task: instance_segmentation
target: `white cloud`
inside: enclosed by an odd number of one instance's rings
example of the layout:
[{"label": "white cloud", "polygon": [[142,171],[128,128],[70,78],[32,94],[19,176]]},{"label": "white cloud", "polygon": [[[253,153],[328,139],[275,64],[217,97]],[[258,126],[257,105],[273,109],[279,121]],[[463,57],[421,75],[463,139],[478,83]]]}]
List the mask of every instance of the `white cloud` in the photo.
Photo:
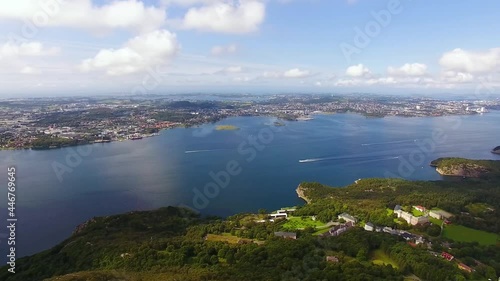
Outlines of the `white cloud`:
[{"label": "white cloud", "polygon": [[265,15],[265,4],[259,1],[253,0],[238,0],[236,1],[220,1],[201,7],[193,7],[188,10],[183,19],[182,27],[189,29],[194,29],[202,31],[229,33],[237,34],[257,31],[260,25],[264,21]]},{"label": "white cloud", "polygon": [[451,71],[445,71],[442,76],[442,80],[448,83],[464,83],[471,82],[474,80],[474,76],[472,74],[468,73]]},{"label": "white cloud", "polygon": [[175,55],[180,48],[177,42],[176,35],[166,30],[157,30],[146,34],[138,36],[130,40],[120,49],[104,49],[99,51],[94,58],[90,58],[83,61],[80,67],[85,72],[96,70],[102,70],[111,75],[117,75],[133,73],[145,70],[149,67],[162,64]]},{"label": "white cloud", "polygon": [[283,73],[283,77],[288,78],[301,78],[305,77],[310,76],[310,72],[307,70],[302,70],[298,68],[295,68],[288,70]]},{"label": "white cloud", "polygon": [[354,65],[347,68],[346,71],[346,75],[353,77],[360,77],[367,76],[371,75],[371,71],[366,67],[362,64],[357,64],[359,65]]},{"label": "white cloud", "polygon": [[411,64],[407,63],[402,66],[398,68],[395,68],[390,66],[387,71],[389,75],[394,76],[421,76],[426,75],[427,71],[427,67],[425,64],[417,63],[413,63]]},{"label": "white cloud", "polygon": [[227,73],[239,73],[243,71],[243,68],[240,66],[230,66],[232,67],[228,67],[224,69],[224,72]]},{"label": "white cloud", "polygon": [[190,7],[196,5],[202,4],[206,5],[216,3],[221,2],[221,0],[161,0],[160,2],[164,5],[168,6],[173,5],[175,5],[185,7]]},{"label": "white cloud", "polygon": [[25,74],[39,74],[42,72],[38,69],[34,68],[30,66],[26,66],[20,70],[20,73]]},{"label": "white cloud", "polygon": [[211,52],[212,55],[216,55],[217,56],[227,54],[232,54],[237,52],[238,48],[236,44],[229,44],[231,45],[223,46],[219,46],[219,45],[212,47]]},{"label": "white cloud", "polygon": [[473,52],[458,48],[446,53],[440,58],[439,62],[442,67],[446,70],[462,72],[467,73],[476,73],[496,71],[500,71],[500,48],[496,48],[490,49],[486,51],[480,52]]},{"label": "white cloud", "polygon": [[18,0],[14,1],[0,1],[0,21],[5,20],[28,21],[38,28],[46,26],[60,26],[77,28],[89,30],[100,33],[109,31],[115,28],[121,28],[141,32],[151,31],[159,28],[165,24],[166,17],[165,12],[162,8],[151,6],[146,6],[142,1],[134,0],[119,0],[99,6],[93,4],[91,0],[57,0],[50,1],[28,0]]},{"label": "white cloud", "polygon": [[0,59],[24,57],[42,56],[49,55],[54,55],[59,52],[59,48],[51,48],[47,49],[41,42],[33,41],[29,42],[18,43],[8,42],[2,45],[0,45]]}]

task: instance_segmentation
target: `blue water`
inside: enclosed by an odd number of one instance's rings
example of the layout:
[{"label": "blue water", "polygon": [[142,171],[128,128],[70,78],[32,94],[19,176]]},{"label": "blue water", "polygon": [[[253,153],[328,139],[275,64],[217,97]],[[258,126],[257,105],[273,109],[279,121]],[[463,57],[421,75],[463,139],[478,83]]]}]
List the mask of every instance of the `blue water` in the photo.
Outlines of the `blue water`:
[{"label": "blue water", "polygon": [[[294,191],[301,181],[316,181],[334,186],[344,186],[360,178],[371,177],[397,176],[412,179],[438,180],[442,178],[427,164],[434,158],[446,156],[457,156],[480,159],[500,159],[498,155],[491,154],[489,150],[500,144],[500,112],[482,115],[448,118],[444,117],[410,118],[391,117],[378,119],[352,114],[327,115],[317,116],[311,121],[289,122],[283,127],[273,127],[274,117],[242,117],[226,119],[216,124],[208,124],[195,128],[166,130],[157,137],[138,140],[43,151],[0,151],[0,171],[6,171],[8,165],[16,165],[18,171],[17,210],[18,221],[17,236],[18,255],[27,255],[49,248],[67,238],[78,224],[92,217],[121,213],[126,211],[151,209],[169,205],[185,205],[197,209],[204,214],[228,215],[240,212],[255,212],[261,208],[270,210],[302,203]],[[228,163],[238,166],[229,168],[240,173],[229,177],[229,183],[225,188],[217,187],[209,174],[227,170]],[[230,124],[240,127],[238,131],[215,131],[217,124]],[[7,221],[7,201],[2,194],[0,221]],[[6,241],[2,235],[3,227],[0,233],[1,256],[4,256]],[[257,136],[257,145],[253,148],[248,140],[252,136]],[[6,175],[0,175],[1,186],[6,186]],[[198,190],[204,198],[196,198],[194,189]],[[211,187],[206,192],[204,188],[208,183]]]}]

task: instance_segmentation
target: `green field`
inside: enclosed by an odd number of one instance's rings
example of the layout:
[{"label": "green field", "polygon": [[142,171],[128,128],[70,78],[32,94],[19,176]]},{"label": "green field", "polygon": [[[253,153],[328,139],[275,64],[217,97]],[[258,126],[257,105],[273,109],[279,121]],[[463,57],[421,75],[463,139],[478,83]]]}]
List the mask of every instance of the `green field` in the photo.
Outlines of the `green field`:
[{"label": "green field", "polygon": [[322,228],[317,231],[312,234],[314,235],[320,235],[329,231],[330,227],[326,227]]},{"label": "green field", "polygon": [[424,214],[424,213],[420,211],[415,209],[416,208],[412,208],[412,214],[417,217],[425,215]]},{"label": "green field", "polygon": [[243,241],[248,242],[250,242],[254,241],[250,239],[240,238],[236,236],[234,236],[228,233],[224,233],[223,235],[207,234],[206,240],[209,241],[222,242],[226,242],[232,244],[237,244],[240,240]]},{"label": "green field", "polygon": [[398,265],[386,254],[380,249],[373,251],[370,256],[370,260],[371,260],[373,264],[380,265],[390,265],[394,268],[398,268]]},{"label": "green field", "polygon": [[441,220],[439,220],[435,218],[429,216],[429,218],[430,222],[436,225],[441,226],[443,221]]},{"label": "green field", "polygon": [[477,242],[482,245],[494,245],[498,242],[499,236],[496,234],[474,229],[459,225],[446,225],[443,232],[443,237],[451,239],[458,242]]},{"label": "green field", "polygon": [[287,222],[283,224],[283,228],[289,230],[298,230],[303,229],[307,227],[312,227],[314,228],[324,226],[325,224],[319,221],[315,221],[311,219],[313,218],[307,217],[304,218],[300,217],[288,217]]},{"label": "green field", "polygon": [[217,127],[216,125],[216,130],[220,131],[224,131],[239,130],[239,128],[235,126],[231,125],[218,125]]}]

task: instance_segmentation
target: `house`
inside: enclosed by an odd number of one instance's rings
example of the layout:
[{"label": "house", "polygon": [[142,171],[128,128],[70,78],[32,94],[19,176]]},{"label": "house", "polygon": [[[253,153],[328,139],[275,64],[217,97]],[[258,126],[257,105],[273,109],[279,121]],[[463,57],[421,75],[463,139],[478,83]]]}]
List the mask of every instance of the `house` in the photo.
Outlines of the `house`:
[{"label": "house", "polygon": [[396,205],[394,209],[394,213],[395,212],[403,209],[402,208],[400,205]]},{"label": "house", "polygon": [[339,259],[335,256],[326,256],[326,260],[327,262],[338,263],[339,261]]},{"label": "house", "polygon": [[338,216],[339,221],[341,219],[345,220],[347,222],[352,222],[354,225],[357,221],[358,220],[354,217],[346,213],[343,213],[339,215]]},{"label": "house", "polygon": [[418,245],[421,244],[425,243],[425,241],[423,237],[422,236],[418,236],[416,239],[415,243]]},{"label": "house", "polygon": [[413,214],[406,212],[401,209],[394,211],[398,218],[402,218],[403,219],[409,224],[413,225],[424,224],[429,222],[429,218],[426,216],[418,216],[420,217],[413,216]]},{"label": "house", "polygon": [[410,220],[410,224],[413,225],[424,224],[429,223],[430,220],[429,220],[428,216],[422,216],[418,217],[412,216],[412,218]]},{"label": "house", "polygon": [[293,240],[297,239],[297,234],[293,232],[274,232],[274,235],[277,237],[279,237],[287,239],[295,239]]},{"label": "house", "polygon": [[414,235],[411,235],[413,234],[406,232],[404,232],[399,235],[407,241],[411,241],[410,240],[414,239]]},{"label": "house", "polygon": [[470,273],[472,273],[474,270],[470,267],[462,263],[459,263],[458,266],[459,269],[466,271]]},{"label": "house", "polygon": [[338,236],[343,233],[350,229],[350,228],[354,227],[354,223],[350,222],[347,222],[347,223],[335,226],[331,228],[327,234],[331,236]]},{"label": "house", "polygon": [[418,205],[417,206],[413,206],[413,208],[419,211],[424,213],[425,211],[426,213],[426,208],[422,206]]},{"label": "house", "polygon": [[394,234],[394,230],[390,227],[387,226],[383,228],[383,232],[391,234]]},{"label": "house", "polygon": [[364,229],[367,231],[373,231],[375,230],[375,226],[370,222],[369,222],[365,224]]},{"label": "house", "polygon": [[454,258],[454,256],[446,252],[442,252],[441,255],[441,257],[449,261],[452,261]]},{"label": "house", "polygon": [[454,215],[450,213],[443,210],[432,210],[429,212],[429,216],[440,220],[444,219],[448,219],[452,217]]},{"label": "house", "polygon": [[278,213],[276,214],[270,214],[269,216],[276,219],[277,218],[287,218],[288,216],[288,214],[286,213]]}]

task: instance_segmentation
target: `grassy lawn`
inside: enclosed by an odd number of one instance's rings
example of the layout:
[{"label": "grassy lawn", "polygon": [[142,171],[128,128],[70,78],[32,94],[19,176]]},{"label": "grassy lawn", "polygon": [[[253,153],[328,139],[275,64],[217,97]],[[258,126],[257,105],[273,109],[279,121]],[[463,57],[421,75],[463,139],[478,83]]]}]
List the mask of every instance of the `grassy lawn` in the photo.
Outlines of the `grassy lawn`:
[{"label": "grassy lawn", "polygon": [[252,241],[251,239],[240,238],[236,236],[234,236],[228,233],[224,233],[223,235],[207,234],[207,241],[226,242],[232,244],[237,244],[240,240],[249,242],[253,242]]},{"label": "grassy lawn", "polygon": [[303,229],[307,227],[312,227],[314,228],[324,226],[324,223],[317,221],[312,220],[312,218],[308,217],[304,218],[300,217],[288,217],[287,222],[283,224],[283,228],[287,229],[288,230],[294,230]]},{"label": "grassy lawn", "polygon": [[397,269],[398,267],[398,265],[387,255],[381,250],[380,249],[372,252],[370,256],[370,260],[371,260],[373,264],[380,265],[391,265],[392,267]]},{"label": "grassy lawn", "polygon": [[430,222],[436,225],[441,226],[443,221],[441,220],[439,220],[435,218],[429,216],[429,218]]},{"label": "grassy lawn", "polygon": [[424,213],[420,211],[415,209],[416,208],[412,208],[412,214],[417,217],[425,215],[424,214]]},{"label": "grassy lawn", "polygon": [[477,242],[482,245],[492,245],[496,244],[499,237],[497,234],[487,232],[470,228],[464,226],[458,225],[448,225],[444,227],[443,236],[450,239],[459,242]]},{"label": "grassy lawn", "polygon": [[330,228],[331,227],[326,227],[324,228],[323,228],[313,233],[313,235],[318,235],[328,232],[328,231]]}]

